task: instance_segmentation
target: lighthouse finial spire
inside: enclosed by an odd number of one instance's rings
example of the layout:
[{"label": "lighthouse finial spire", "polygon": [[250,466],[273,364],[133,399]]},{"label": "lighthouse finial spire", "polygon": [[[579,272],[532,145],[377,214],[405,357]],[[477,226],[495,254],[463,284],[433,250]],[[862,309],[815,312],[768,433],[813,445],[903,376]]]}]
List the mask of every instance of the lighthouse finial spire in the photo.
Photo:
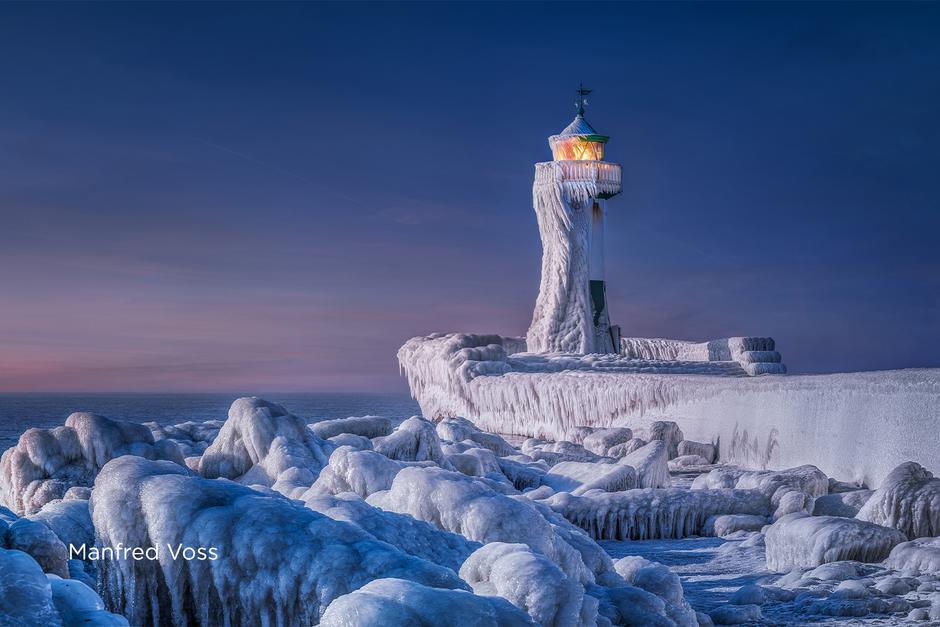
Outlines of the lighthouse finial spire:
[{"label": "lighthouse finial spire", "polygon": [[583,83],[579,83],[579,87],[576,91],[578,95],[578,99],[576,103],[578,115],[583,117],[584,113],[584,108],[587,104],[586,96],[592,92],[592,90],[583,87]]}]

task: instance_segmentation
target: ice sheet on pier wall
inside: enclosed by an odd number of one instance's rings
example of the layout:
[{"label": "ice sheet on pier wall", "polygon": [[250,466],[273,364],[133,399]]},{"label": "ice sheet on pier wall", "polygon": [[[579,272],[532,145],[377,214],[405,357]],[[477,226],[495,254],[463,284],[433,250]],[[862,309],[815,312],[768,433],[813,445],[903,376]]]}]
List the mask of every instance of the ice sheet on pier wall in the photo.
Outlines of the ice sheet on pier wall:
[{"label": "ice sheet on pier wall", "polygon": [[611,371],[598,368],[543,372],[516,372],[509,363],[519,341],[497,336],[440,335],[409,340],[398,353],[411,390],[426,417],[464,416],[483,430],[563,440],[579,426],[626,426],[636,430],[656,420],[676,420],[687,439],[703,442],[719,441],[719,459],[753,468],[783,468],[813,463],[830,476],[877,485],[898,464],[911,460],[930,466],[940,448],[940,432],[934,426],[940,415],[940,368],[824,375],[725,377],[682,374],[647,374],[642,371]]}]

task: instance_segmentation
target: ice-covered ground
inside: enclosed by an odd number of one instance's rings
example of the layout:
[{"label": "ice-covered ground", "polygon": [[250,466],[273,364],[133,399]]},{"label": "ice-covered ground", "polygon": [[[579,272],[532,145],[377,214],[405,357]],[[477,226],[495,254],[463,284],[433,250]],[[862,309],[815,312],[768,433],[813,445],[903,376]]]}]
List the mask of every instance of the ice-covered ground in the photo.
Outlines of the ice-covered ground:
[{"label": "ice-covered ground", "polygon": [[[420,417],[356,417],[309,423],[277,403],[249,397],[233,403],[227,420],[141,428],[90,413],[70,417],[65,427],[29,430],[0,461],[0,557],[0,625],[423,625],[650,625],[695,627],[713,624],[917,624],[940,619],[940,480],[918,462],[901,463],[878,484],[863,486],[810,465],[766,470],[725,463],[719,447],[691,439],[676,422],[639,420],[614,429],[575,425],[570,440],[506,439],[458,416],[432,422]],[[125,551],[161,549],[141,559]]]}]

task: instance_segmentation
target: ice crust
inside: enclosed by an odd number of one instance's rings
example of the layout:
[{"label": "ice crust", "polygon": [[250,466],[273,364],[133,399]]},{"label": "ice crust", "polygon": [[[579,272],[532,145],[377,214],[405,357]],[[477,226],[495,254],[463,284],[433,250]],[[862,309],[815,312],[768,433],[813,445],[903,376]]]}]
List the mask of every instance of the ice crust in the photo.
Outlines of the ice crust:
[{"label": "ice crust", "polygon": [[390,419],[379,416],[362,416],[340,419],[326,420],[311,424],[310,428],[322,439],[328,439],[343,434],[350,434],[370,438],[375,438],[389,435],[393,429],[393,425]]},{"label": "ice crust", "polygon": [[582,494],[588,491],[597,489],[607,492],[615,492],[631,489],[637,486],[637,472],[633,467],[623,463],[617,464],[606,464],[579,462],[562,462],[552,467],[541,479],[542,484],[550,487],[557,492],[569,492],[576,495]]},{"label": "ice crust", "polygon": [[167,440],[155,441],[149,429],[143,425],[111,419],[87,412],[72,413],[66,420],[65,426],[48,429],[33,428],[26,431],[14,447],[6,450],[0,459],[0,495],[4,504],[18,514],[31,514],[40,510],[46,503],[63,497],[70,488],[91,486],[97,473],[110,459],[126,454],[136,455],[149,459],[164,459],[183,464],[183,457],[175,444]]},{"label": "ice crust", "polygon": [[215,439],[202,456],[198,466],[199,473],[206,478],[226,478],[248,485],[259,485],[271,488],[288,496],[298,496],[314,482],[321,468],[326,465],[332,446],[309,430],[303,420],[287,411],[283,406],[255,397],[245,397],[235,401],[230,408],[228,418]]},{"label": "ice crust", "polygon": [[376,492],[389,489],[395,476],[403,469],[411,465],[428,465],[429,462],[410,463],[393,460],[375,451],[360,451],[348,446],[341,446],[332,453],[326,466],[320,473],[313,485],[300,498],[305,499],[312,495],[335,495],[347,492],[352,492],[364,498]]},{"label": "ice crust", "polygon": [[894,547],[885,562],[886,566],[901,571],[912,571],[931,574],[940,574],[940,536],[931,538],[920,538],[907,542],[901,543]]},{"label": "ice crust", "polygon": [[554,495],[544,501],[573,524],[584,530],[595,540],[638,540],[678,538],[701,534],[708,517],[726,514],[748,514],[760,516],[768,516],[772,508],[768,497],[756,490],[717,489],[713,490],[659,489],[646,488],[613,493],[594,493],[582,496],[574,496],[565,493]]},{"label": "ice crust", "polygon": [[861,508],[857,515],[858,519],[898,529],[910,539],[928,536],[940,536],[940,479],[934,477],[932,473],[916,462],[908,462],[900,465],[891,472]]},{"label": "ice crust", "polygon": [[826,516],[811,516],[801,513],[793,513],[785,516],[766,529],[765,537],[767,565],[772,571],[785,572],[797,567],[814,567],[829,562],[848,560],[863,562],[878,562],[884,560],[895,546],[906,540],[903,534],[896,530],[871,523],[849,518]]},{"label": "ice crust", "polygon": [[632,466],[637,472],[637,486],[643,488],[662,488],[669,487],[671,482],[667,460],[668,450],[668,444],[661,440],[654,440],[647,444],[620,458],[618,464]]},{"label": "ice crust", "polygon": [[459,590],[448,590],[428,587],[412,581],[392,578],[373,580],[356,591],[340,597],[330,604],[323,616],[320,624],[324,627],[374,627],[380,625],[399,625],[412,627],[531,627],[535,625],[527,614],[502,598],[494,596],[480,596]]},{"label": "ice crust", "polygon": [[161,551],[159,560],[120,560],[100,562],[100,582],[106,604],[123,614],[133,625],[266,625],[315,624],[326,606],[336,598],[373,580],[388,577],[405,578],[434,587],[462,588],[466,585],[449,569],[412,556],[376,539],[356,525],[336,520],[297,505],[278,495],[266,495],[231,482],[200,478],[178,465],[123,456],[107,464],[96,480],[90,504],[99,544],[105,547],[191,546],[218,547],[218,560],[173,560],[168,550]]},{"label": "ice crust", "polygon": [[[827,375],[737,377],[691,375],[699,366],[722,362],[661,362],[635,362],[621,356],[581,356],[562,362],[556,359],[515,354],[522,350],[518,339],[492,335],[438,334],[410,339],[399,351],[399,361],[425,417],[465,416],[486,431],[560,440],[572,438],[576,428],[627,426],[635,431],[656,420],[676,420],[687,439],[702,442],[717,441],[721,461],[753,468],[784,468],[813,463],[826,474],[876,486],[896,465],[909,460],[930,465],[940,447],[940,431],[934,428],[940,391],[940,369],[918,369]],[[868,454],[876,441],[879,455]]]}]

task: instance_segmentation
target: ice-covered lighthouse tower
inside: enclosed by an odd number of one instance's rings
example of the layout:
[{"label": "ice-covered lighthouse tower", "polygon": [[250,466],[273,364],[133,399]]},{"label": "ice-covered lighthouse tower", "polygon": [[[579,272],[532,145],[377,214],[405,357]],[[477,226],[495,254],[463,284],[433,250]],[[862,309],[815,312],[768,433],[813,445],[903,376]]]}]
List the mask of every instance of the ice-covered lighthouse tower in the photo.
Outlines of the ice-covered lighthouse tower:
[{"label": "ice-covered lighthouse tower", "polygon": [[608,137],[597,133],[584,117],[585,96],[592,90],[578,88],[577,116],[561,133],[548,137],[554,160],[536,164],[533,198],[543,249],[540,288],[532,320],[526,339],[528,352],[609,353],[619,352],[619,328],[611,326],[608,315],[604,271],[604,237],[606,217],[606,200],[621,192],[621,165],[602,161]]}]

